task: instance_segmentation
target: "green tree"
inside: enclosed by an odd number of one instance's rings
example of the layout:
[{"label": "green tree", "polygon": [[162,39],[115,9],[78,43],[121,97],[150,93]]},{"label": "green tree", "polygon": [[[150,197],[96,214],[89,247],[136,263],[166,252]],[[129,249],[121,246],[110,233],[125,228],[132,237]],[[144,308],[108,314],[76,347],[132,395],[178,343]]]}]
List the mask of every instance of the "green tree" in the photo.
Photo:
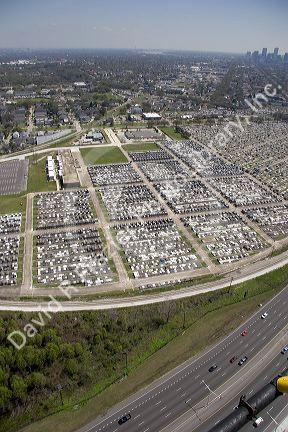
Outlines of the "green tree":
[{"label": "green tree", "polygon": [[24,380],[20,376],[16,375],[14,375],[11,377],[10,386],[13,393],[13,397],[17,398],[22,399],[26,396],[27,392],[27,385]]},{"label": "green tree", "polygon": [[8,388],[4,386],[0,386],[0,404],[2,407],[6,405],[8,401],[12,398],[12,391]]},{"label": "green tree", "polygon": [[42,373],[38,372],[32,372],[28,377],[28,385],[33,388],[41,388],[45,387],[46,383],[46,378]]}]

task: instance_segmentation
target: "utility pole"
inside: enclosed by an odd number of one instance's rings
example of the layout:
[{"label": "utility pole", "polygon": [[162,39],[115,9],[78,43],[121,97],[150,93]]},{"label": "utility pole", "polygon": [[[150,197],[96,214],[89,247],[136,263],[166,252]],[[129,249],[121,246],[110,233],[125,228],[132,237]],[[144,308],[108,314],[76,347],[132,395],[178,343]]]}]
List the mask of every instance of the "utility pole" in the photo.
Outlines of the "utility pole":
[{"label": "utility pole", "polygon": [[123,355],[125,355],[125,375],[127,378],[128,374],[128,354],[126,349],[124,352],[123,350]]},{"label": "utility pole", "polygon": [[62,386],[63,385],[59,384],[58,383],[57,388],[59,392],[62,406],[64,405],[62,391]]},{"label": "utility pole", "polygon": [[183,331],[185,329],[186,325],[186,311],[184,306],[183,305],[182,303],[183,313]]}]

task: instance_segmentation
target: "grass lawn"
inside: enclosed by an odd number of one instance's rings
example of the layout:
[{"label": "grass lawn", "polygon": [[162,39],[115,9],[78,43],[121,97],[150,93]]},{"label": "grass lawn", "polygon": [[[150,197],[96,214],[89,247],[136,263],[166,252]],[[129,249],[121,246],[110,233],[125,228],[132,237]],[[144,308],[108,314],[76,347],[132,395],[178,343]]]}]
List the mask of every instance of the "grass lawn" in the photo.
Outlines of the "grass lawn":
[{"label": "grass lawn", "polygon": [[37,192],[52,191],[57,191],[56,182],[52,181],[53,182],[47,182],[45,169],[46,161],[46,156],[33,163],[33,158],[29,158],[29,171],[27,189],[27,193]]},{"label": "grass lawn", "polygon": [[118,147],[110,147],[104,148],[106,147],[96,148],[85,148],[80,150],[84,161],[86,165],[104,164],[117,163],[121,163],[128,162],[125,156]]},{"label": "grass lawn", "polygon": [[160,127],[161,131],[170,137],[171,139],[176,140],[182,140],[183,138],[183,137],[180,133],[176,132],[175,128],[173,127]]},{"label": "grass lawn", "polygon": [[156,143],[152,142],[148,142],[146,143],[142,143],[130,144],[122,145],[122,147],[125,151],[129,152],[130,151],[147,151],[160,150],[158,145]]},{"label": "grass lawn", "polygon": [[0,196],[0,214],[22,213],[24,216],[26,209],[26,195],[24,194],[16,194],[18,195],[14,195]]},{"label": "grass lawn", "polygon": [[130,372],[127,379],[109,386],[100,394],[80,404],[76,403],[68,409],[62,411],[57,414],[51,415],[40,421],[24,428],[21,432],[37,432],[40,430],[45,430],[45,432],[70,432],[79,428],[96,418],[96,416],[104,412],[109,408],[139,390],[197,353],[201,352],[207,345],[209,340],[209,345],[214,343],[226,334],[228,334],[250,316],[254,312],[258,309],[258,303],[264,303],[276,293],[275,289],[235,304],[223,307],[220,309],[209,313],[198,320],[184,332],[175,338],[169,343],[147,359],[137,368]]}]

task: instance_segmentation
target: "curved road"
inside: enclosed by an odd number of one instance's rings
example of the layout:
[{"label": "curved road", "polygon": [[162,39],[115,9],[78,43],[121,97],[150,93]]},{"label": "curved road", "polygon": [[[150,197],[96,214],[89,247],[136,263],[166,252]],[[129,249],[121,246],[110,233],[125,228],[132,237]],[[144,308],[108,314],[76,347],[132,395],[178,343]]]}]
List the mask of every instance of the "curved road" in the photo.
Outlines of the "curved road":
[{"label": "curved road", "polygon": [[[245,366],[242,366],[241,373],[248,370],[253,364],[253,358],[260,355],[260,362],[266,356],[258,351],[264,349],[275,337],[288,324],[287,315],[287,302],[288,286],[246,322],[216,345],[205,352],[182,365],[147,388],[133,396],[110,411],[104,418],[98,419],[78,432],[158,432],[162,430],[169,431],[182,431],[180,417],[191,412],[191,407],[204,400],[209,396],[213,397],[214,392],[234,375],[241,370],[236,360],[232,365],[229,361],[235,354],[238,358],[244,355],[248,355],[248,360]],[[131,413],[132,417],[125,425],[118,426],[118,418],[127,413]],[[288,342],[286,332],[283,339],[281,332],[280,345]],[[212,364],[217,364],[217,369],[211,373],[207,370]],[[267,310],[268,316],[265,320],[261,319],[262,312]],[[249,334],[245,337],[241,335],[242,329],[247,329]]]}]

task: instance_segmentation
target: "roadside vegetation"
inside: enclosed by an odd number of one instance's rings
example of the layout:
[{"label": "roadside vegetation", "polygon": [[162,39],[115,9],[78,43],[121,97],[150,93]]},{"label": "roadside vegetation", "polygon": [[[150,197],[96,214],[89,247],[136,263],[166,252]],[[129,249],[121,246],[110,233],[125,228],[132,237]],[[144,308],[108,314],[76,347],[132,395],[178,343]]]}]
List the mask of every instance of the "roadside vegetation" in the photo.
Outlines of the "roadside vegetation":
[{"label": "roadside vegetation", "polygon": [[[7,341],[7,335],[14,330],[23,330],[24,326],[33,319],[41,321],[39,314],[10,313],[1,312],[0,385],[0,396],[2,415],[0,426],[0,431],[6,432],[15,431],[21,426],[45,417],[42,422],[26,427],[25,431],[32,432],[41,430],[63,432],[68,432],[84,424],[113,404],[121,400],[222,337],[236,327],[263,303],[274,295],[288,283],[288,265],[271,273],[240,285],[181,300],[140,307],[103,311],[54,314],[49,321],[45,314],[41,316],[46,322],[34,338],[30,338],[24,348],[18,351]],[[128,357],[128,369],[126,372],[124,352]],[[127,371],[129,377],[120,383]]]}]

